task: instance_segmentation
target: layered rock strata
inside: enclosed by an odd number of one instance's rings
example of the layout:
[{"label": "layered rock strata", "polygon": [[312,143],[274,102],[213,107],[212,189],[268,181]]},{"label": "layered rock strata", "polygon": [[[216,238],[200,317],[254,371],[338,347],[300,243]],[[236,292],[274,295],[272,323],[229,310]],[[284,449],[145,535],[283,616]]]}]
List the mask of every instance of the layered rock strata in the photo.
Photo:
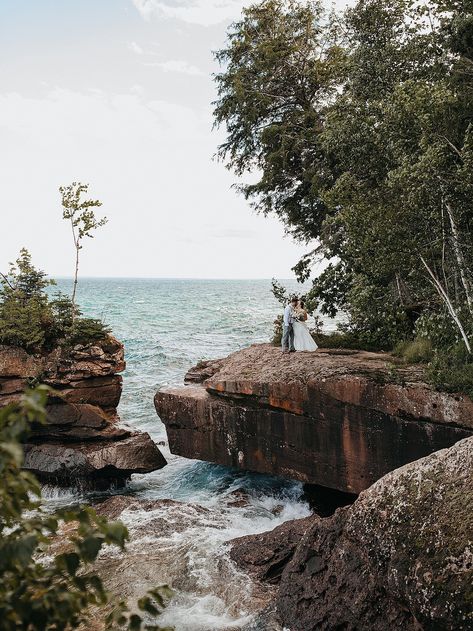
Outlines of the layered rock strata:
[{"label": "layered rock strata", "polygon": [[214,362],[204,362],[189,372],[186,386],[161,389],[155,397],[156,410],[166,426],[171,451],[179,455],[249,470],[283,476],[357,495],[388,472],[473,434],[473,401],[466,396],[437,392],[424,381],[421,367],[393,367],[391,355],[353,351],[320,351],[313,353],[282,354],[280,349],[265,344],[255,345]]},{"label": "layered rock strata", "polygon": [[25,447],[25,468],[33,471],[41,480],[59,484],[90,483],[94,486],[105,486],[122,483],[133,473],[146,473],[163,467],[167,463],[149,436],[118,424],[117,408],[122,390],[122,378],[118,373],[124,370],[125,366],[123,345],[110,335],[104,340],[88,346],[79,345],[67,350],[58,348],[46,355],[33,356],[18,348],[0,346],[0,407],[18,400],[26,387],[42,382],[56,391],[49,399],[47,407],[47,424],[35,426]]}]

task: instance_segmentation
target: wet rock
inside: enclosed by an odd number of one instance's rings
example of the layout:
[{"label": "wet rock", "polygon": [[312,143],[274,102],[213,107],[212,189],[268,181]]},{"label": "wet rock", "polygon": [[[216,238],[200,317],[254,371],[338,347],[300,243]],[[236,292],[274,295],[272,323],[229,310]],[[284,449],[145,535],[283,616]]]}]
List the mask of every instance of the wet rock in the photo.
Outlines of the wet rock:
[{"label": "wet rock", "polygon": [[[129,528],[130,540],[124,551],[117,551],[112,548],[106,549],[93,566],[104,577],[107,589],[128,601],[131,606],[152,587],[166,583],[175,590],[175,595],[160,623],[180,628],[172,612],[173,607],[180,609],[183,599],[191,616],[193,604],[198,612],[198,599],[219,601],[224,615],[228,618],[238,619],[243,611],[258,611],[266,607],[274,593],[274,586],[254,587],[235,567],[234,563],[229,559],[227,546],[222,545],[221,531],[228,526],[227,517],[197,504],[180,502],[172,500],[144,500],[129,496],[115,496],[95,507],[98,512],[112,519],[119,519]],[[196,623],[196,627],[204,629],[204,623],[199,618],[200,626]],[[218,628],[224,630],[227,626],[224,621]],[[214,621],[210,628],[217,628]],[[229,627],[236,627],[228,622]]]},{"label": "wet rock", "polygon": [[[200,375],[191,385],[161,389],[155,397],[156,410],[166,426],[171,452],[182,456],[294,479],[356,495],[388,472],[473,434],[473,401],[466,396],[437,392],[424,382],[420,367],[401,368],[393,374],[390,356],[384,353],[353,352],[346,354],[325,351],[282,354],[279,348],[263,344],[250,347],[196,370]],[[209,372],[213,373],[202,384],[198,381]]]},{"label": "wet rock", "polygon": [[273,603],[258,613],[250,623],[241,628],[241,631],[284,631],[281,625],[276,607]]},{"label": "wet rock", "polygon": [[447,449],[405,466],[385,476],[360,496],[353,506],[339,509],[333,517],[314,521],[307,531],[283,573],[277,602],[280,616],[284,624],[293,631],[331,630],[337,628],[349,630],[362,629],[366,631],[437,629],[459,631],[473,629],[473,438],[468,438]]},{"label": "wet rock", "polygon": [[25,458],[24,468],[33,472],[43,481],[60,485],[70,485],[79,480],[91,482],[91,486],[102,487],[124,482],[134,473],[148,473],[166,466],[166,461],[147,433],[128,433],[128,436],[119,440],[105,440],[82,442],[69,442],[65,444],[59,442],[39,443],[41,444],[28,443],[24,445]]},{"label": "wet rock", "polygon": [[229,493],[230,501],[227,502],[227,506],[239,508],[245,507],[249,506],[250,502],[248,493],[247,493],[241,489],[236,489]]},{"label": "wet rock", "polygon": [[34,425],[30,436],[31,440],[42,442],[49,440],[65,442],[70,441],[84,441],[89,440],[93,441],[116,440],[130,436],[131,431],[122,427],[118,427],[100,407],[87,404],[73,404],[61,401],[47,404],[47,425]]},{"label": "wet rock", "polygon": [[314,485],[304,485],[304,499],[307,501],[314,513],[322,517],[327,517],[333,515],[337,508],[353,504],[357,497],[356,495],[348,493],[344,493],[336,490]]},{"label": "wet rock", "polygon": [[306,530],[316,521],[320,519],[316,516],[311,516],[307,518],[286,522],[271,531],[260,534],[247,536],[236,539],[231,542],[230,556],[236,563],[256,580],[272,583],[278,583],[284,569],[292,557]]},{"label": "wet rock", "polygon": [[57,348],[47,354],[31,355],[22,349],[6,346],[0,346],[0,407],[18,399],[27,385],[39,382],[49,385],[62,395],[65,400],[74,403],[86,403],[99,406],[110,413],[116,413],[122,390],[122,378],[118,373],[125,369],[124,352],[123,345],[111,335],[101,341],[89,346],[77,345],[73,349]]}]

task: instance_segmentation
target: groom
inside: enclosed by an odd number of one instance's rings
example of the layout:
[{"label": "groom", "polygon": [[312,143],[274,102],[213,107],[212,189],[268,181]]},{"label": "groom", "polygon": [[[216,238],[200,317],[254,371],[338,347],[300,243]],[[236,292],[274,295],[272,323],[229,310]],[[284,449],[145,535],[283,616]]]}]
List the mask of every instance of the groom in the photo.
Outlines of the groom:
[{"label": "groom", "polygon": [[283,325],[282,348],[283,353],[286,352],[295,352],[294,343],[294,332],[293,328],[294,318],[294,310],[297,306],[298,300],[296,297],[292,297],[291,301],[285,308],[284,312]]}]

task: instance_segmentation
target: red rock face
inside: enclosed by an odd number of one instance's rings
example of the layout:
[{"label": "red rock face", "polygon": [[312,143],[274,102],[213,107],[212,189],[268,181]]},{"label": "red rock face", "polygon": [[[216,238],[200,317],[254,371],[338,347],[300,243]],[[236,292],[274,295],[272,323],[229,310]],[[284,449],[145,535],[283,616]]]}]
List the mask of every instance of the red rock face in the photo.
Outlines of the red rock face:
[{"label": "red rock face", "polygon": [[122,392],[122,377],[118,374],[126,368],[123,345],[110,335],[105,341],[88,346],[78,345],[69,351],[57,349],[46,355],[32,356],[22,349],[4,346],[0,346],[0,407],[18,399],[28,384],[37,381],[47,384],[59,392],[66,401],[73,403],[86,403],[99,406],[113,415],[116,411]]},{"label": "red rock face", "polygon": [[79,345],[70,350],[57,349],[47,355],[33,356],[20,349],[0,345],[0,408],[18,399],[29,384],[40,382],[53,387],[58,396],[51,396],[47,408],[47,425],[35,426],[25,447],[25,468],[34,472],[40,479],[60,484],[83,483],[88,481],[97,487],[122,482],[133,473],[143,473],[162,468],[167,463],[148,435],[118,426],[117,408],[122,390],[122,378],[118,373],[125,369],[123,345],[110,335],[106,340],[87,346]]},{"label": "red rock face", "polygon": [[389,355],[354,351],[282,354],[280,350],[269,345],[254,345],[223,360],[205,363],[201,368],[202,381],[199,385],[199,367],[190,371],[192,385],[164,389],[156,394],[155,407],[166,426],[171,450],[180,455],[250,470],[279,475],[351,493],[359,493],[388,472],[473,434],[473,403],[468,397],[436,392],[423,381],[421,368],[401,368],[393,372]]}]

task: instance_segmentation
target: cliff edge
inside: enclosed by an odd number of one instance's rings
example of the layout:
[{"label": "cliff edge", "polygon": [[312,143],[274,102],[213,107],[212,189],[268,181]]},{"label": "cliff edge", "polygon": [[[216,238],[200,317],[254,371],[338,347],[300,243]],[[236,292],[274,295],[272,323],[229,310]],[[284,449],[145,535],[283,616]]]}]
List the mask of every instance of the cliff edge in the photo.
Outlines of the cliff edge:
[{"label": "cliff edge", "polygon": [[188,372],[185,386],[164,388],[155,397],[156,411],[166,426],[171,452],[182,456],[264,473],[278,475],[351,493],[358,494],[387,473],[405,464],[452,445],[462,439],[473,435],[473,401],[464,395],[438,392],[426,384],[421,367],[392,367],[392,357],[386,354],[357,351],[320,350],[315,353],[282,354],[280,349],[267,344],[258,344],[237,352],[222,360],[203,362]]}]

